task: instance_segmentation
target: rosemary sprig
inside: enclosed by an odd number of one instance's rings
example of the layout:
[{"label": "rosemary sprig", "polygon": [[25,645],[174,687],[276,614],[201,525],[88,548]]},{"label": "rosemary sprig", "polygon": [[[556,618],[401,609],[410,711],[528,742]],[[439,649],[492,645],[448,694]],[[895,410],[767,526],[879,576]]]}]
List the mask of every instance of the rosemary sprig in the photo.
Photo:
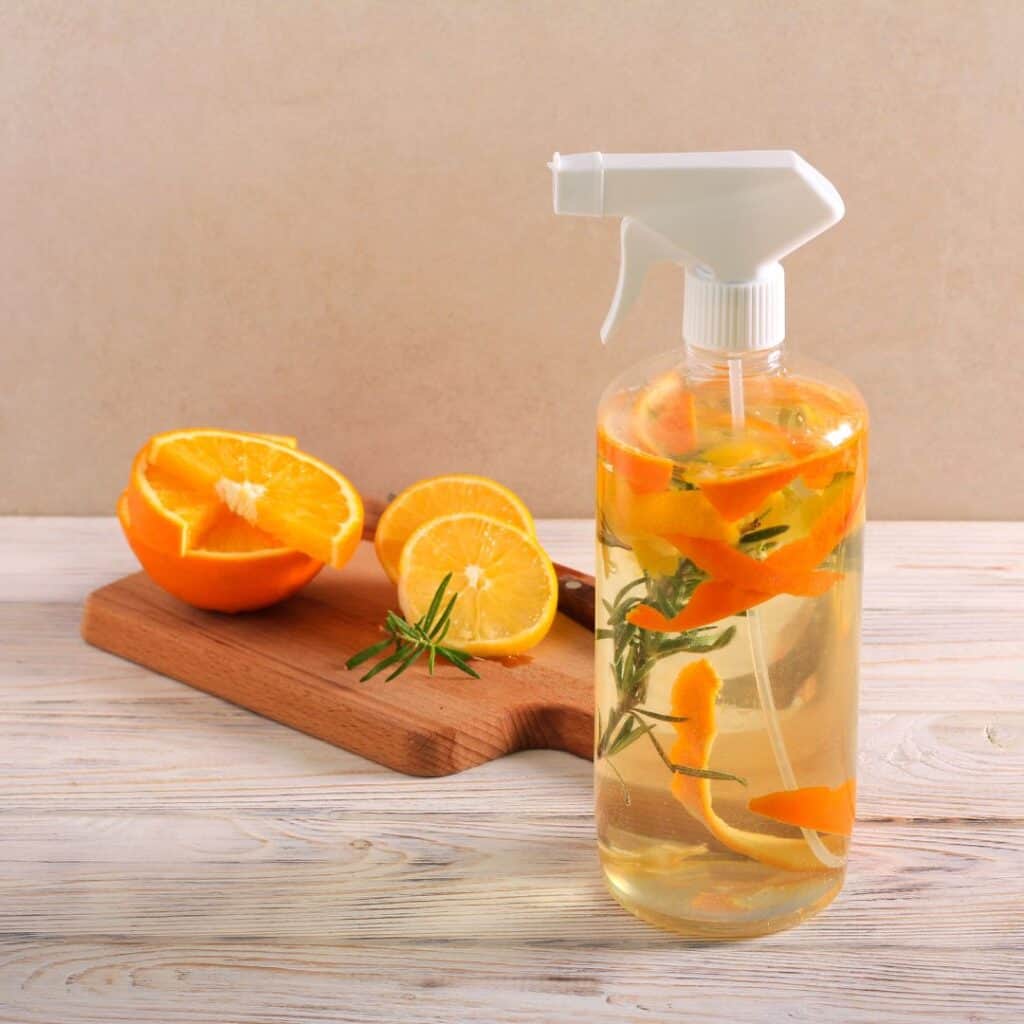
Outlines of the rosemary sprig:
[{"label": "rosemary sprig", "polygon": [[640,603],[652,605],[669,619],[683,608],[696,588],[707,576],[691,562],[682,558],[673,575],[654,577],[647,573],[625,584],[613,600],[604,602],[609,625],[596,631],[598,640],[612,640],[612,668],[618,699],[606,722],[598,721],[597,758],[605,758],[619,779],[628,802],[628,791],[613,761],[614,756],[645,737],[654,747],[659,757],[672,772],[696,777],[744,782],[738,776],[673,763],[653,733],[657,722],[678,723],[687,719],[654,711],[643,706],[651,671],[657,662],[678,653],[707,653],[728,645],[735,634],[735,626],[719,630],[709,627],[669,634],[642,629],[629,622],[628,613]]},{"label": "rosemary sprig", "polygon": [[469,664],[469,657],[462,652],[442,644],[450,628],[452,610],[459,594],[453,594],[441,610],[452,574],[448,573],[440,583],[425,614],[413,624],[390,610],[387,614],[383,628],[388,637],[353,655],[346,663],[346,668],[352,670],[384,652],[393,645],[394,650],[375,664],[359,681],[365,682],[388,668],[393,669],[385,681],[389,682],[400,675],[426,653],[429,673],[433,674],[437,657],[441,656],[463,672],[474,678],[481,678]]},{"label": "rosemary sprig", "polygon": [[602,514],[598,523],[598,543],[606,548],[616,547],[628,551],[632,550],[630,545],[617,536],[610,526],[606,517]]},{"label": "rosemary sprig", "polygon": [[758,544],[775,538],[788,531],[789,526],[784,524],[757,529],[755,529],[741,535],[739,539],[739,545],[745,545]]}]

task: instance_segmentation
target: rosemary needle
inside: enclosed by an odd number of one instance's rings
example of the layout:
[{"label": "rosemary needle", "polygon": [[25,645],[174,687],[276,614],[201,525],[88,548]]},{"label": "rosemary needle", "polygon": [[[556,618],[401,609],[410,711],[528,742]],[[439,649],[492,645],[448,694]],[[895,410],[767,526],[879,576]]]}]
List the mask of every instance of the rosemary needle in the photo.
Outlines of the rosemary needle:
[{"label": "rosemary needle", "polygon": [[416,623],[411,623],[392,611],[388,611],[383,628],[388,637],[355,654],[344,663],[349,671],[356,668],[393,647],[391,653],[383,657],[360,678],[362,683],[388,669],[393,669],[384,681],[391,681],[403,673],[425,653],[428,659],[428,672],[433,675],[437,657],[442,657],[466,674],[474,678],[481,678],[469,664],[468,656],[454,648],[442,645],[451,625],[451,616],[458,594],[452,594],[445,605],[445,594],[452,576],[449,572],[440,583],[425,614]]}]

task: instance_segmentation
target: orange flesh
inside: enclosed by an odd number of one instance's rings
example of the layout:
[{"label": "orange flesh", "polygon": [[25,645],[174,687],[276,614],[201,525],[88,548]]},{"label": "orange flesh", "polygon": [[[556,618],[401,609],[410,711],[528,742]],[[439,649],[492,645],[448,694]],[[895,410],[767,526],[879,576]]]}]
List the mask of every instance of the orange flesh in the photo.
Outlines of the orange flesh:
[{"label": "orange flesh", "polygon": [[[260,436],[212,429],[197,429],[158,435],[144,448],[129,488],[133,520],[153,547],[182,554],[195,547],[199,535],[210,525],[209,508],[217,515],[224,506],[284,545],[337,568],[345,564],[361,538],[363,511],[359,494],[344,476],[326,464],[283,443]],[[153,515],[143,515],[139,504],[153,505],[165,522],[157,530]],[[169,492],[161,495],[153,483],[159,477],[168,482]]]}]

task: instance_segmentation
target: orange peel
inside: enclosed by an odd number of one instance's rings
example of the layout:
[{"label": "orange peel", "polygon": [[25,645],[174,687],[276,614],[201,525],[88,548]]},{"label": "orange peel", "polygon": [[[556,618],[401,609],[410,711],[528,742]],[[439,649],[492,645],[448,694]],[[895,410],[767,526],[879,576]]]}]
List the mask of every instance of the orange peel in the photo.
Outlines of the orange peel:
[{"label": "orange peel", "polygon": [[645,452],[638,448],[611,438],[602,427],[597,434],[598,457],[612,467],[616,474],[627,481],[636,492],[643,494],[664,491],[670,487],[674,464],[668,459]]},{"label": "orange peel", "polygon": [[[713,809],[710,780],[674,773],[671,785],[672,794],[694,818],[702,822],[719,842],[730,850],[770,866],[791,871],[819,872],[827,869],[815,855],[805,840],[757,833],[731,826]],[[717,732],[716,699],[723,683],[706,658],[684,666],[675,680],[672,692],[672,715],[686,720],[674,724],[677,738],[670,752],[670,759],[676,763],[708,771],[711,752]],[[842,853],[841,840],[826,836],[822,841],[834,853]]]},{"label": "orange peel", "polygon": [[818,786],[768,793],[750,800],[748,806],[752,812],[782,823],[848,837],[852,832],[855,816],[855,780],[851,778],[837,787]]},{"label": "orange peel", "polygon": [[153,581],[175,597],[198,608],[214,611],[236,613],[270,606],[294,594],[313,578],[322,568],[322,562],[300,552],[283,547],[254,527],[225,511],[220,519],[209,527],[200,547],[181,554],[152,547],[134,524],[126,492],[118,501],[117,514],[126,539],[143,568]]}]

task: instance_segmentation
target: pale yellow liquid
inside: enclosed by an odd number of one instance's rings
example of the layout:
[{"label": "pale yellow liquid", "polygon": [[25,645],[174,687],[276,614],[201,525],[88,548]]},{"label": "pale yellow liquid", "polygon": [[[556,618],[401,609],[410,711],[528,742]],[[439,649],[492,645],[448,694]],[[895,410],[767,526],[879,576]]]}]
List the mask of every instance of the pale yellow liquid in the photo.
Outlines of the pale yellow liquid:
[{"label": "pale yellow liquid", "polygon": [[[844,883],[847,837],[810,833],[751,812],[750,798],[794,788],[840,786],[855,776],[863,505],[861,498],[852,527],[821,567],[840,574],[838,581],[819,598],[777,594],[746,614],[731,615],[707,626],[708,637],[733,627],[733,635],[722,648],[705,653],[681,652],[656,660],[638,698],[617,694],[612,638],[597,639],[598,736],[635,704],[655,713],[672,714],[672,689],[683,666],[706,657],[723,682],[716,702],[716,731],[707,767],[745,780],[710,782],[714,813],[736,829],[789,838],[814,850],[809,840],[825,840],[832,864],[811,857],[818,870],[786,870],[724,846],[700,817],[672,794],[672,773],[646,735],[616,753],[595,758],[596,816],[601,860],[607,884],[617,900],[640,918],[691,936],[722,939],[754,936],[794,926],[830,903]],[[597,627],[609,628],[608,607],[630,581],[671,572],[679,557],[672,549],[670,528],[685,534],[693,524],[670,524],[651,535],[614,531],[631,491],[620,483],[613,459],[599,464],[599,521],[611,527],[612,537],[602,528],[597,557]],[[826,500],[796,480],[774,500],[782,510],[774,521],[789,524],[781,543],[803,536]],[[754,642],[760,639],[767,668],[761,683],[770,687],[784,748],[796,782],[787,786],[771,739],[755,673]],[[856,406],[849,412],[837,403],[821,414],[820,436],[848,421],[856,431],[864,425]],[[634,400],[633,394],[611,400],[602,427],[614,438]],[[678,739],[674,723],[654,721],[653,737],[667,753]],[[679,470],[710,472],[698,454],[679,461]],[[778,404],[758,410],[763,422],[780,420]],[[697,423],[702,432],[706,410],[698,405]],[[778,545],[772,543],[752,557],[764,557]]]},{"label": "pale yellow liquid", "polygon": [[[650,742],[636,742],[619,754],[596,763],[596,814],[601,858],[607,882],[614,896],[634,914],[661,925],[705,937],[749,936],[793,926],[828,903],[842,887],[844,867],[797,873],[768,866],[723,847],[670,793],[671,775]],[[783,737],[798,785],[838,785],[855,774],[857,681],[861,574],[859,532],[843,543],[842,580],[820,598],[778,596],[759,607],[756,616],[767,654],[771,684]],[[799,837],[800,829],[774,823],[747,810],[749,797],[785,788],[771,749],[753,672],[748,616],[733,618],[737,633],[725,648],[705,655],[677,654],[659,661],[652,670],[643,706],[669,714],[671,685],[685,663],[706,656],[724,681],[717,707],[718,731],[708,767],[743,777],[747,785],[717,780],[711,783],[715,811],[730,824],[752,831]],[[631,552],[611,547],[599,553],[598,595],[609,600],[641,570]],[[597,694],[604,721],[617,701],[610,664],[611,640],[597,644]],[[659,723],[654,734],[666,751],[676,739],[672,723]],[[599,599],[598,623],[607,625],[607,615]],[[846,842],[841,840],[837,852],[845,853]]]}]

